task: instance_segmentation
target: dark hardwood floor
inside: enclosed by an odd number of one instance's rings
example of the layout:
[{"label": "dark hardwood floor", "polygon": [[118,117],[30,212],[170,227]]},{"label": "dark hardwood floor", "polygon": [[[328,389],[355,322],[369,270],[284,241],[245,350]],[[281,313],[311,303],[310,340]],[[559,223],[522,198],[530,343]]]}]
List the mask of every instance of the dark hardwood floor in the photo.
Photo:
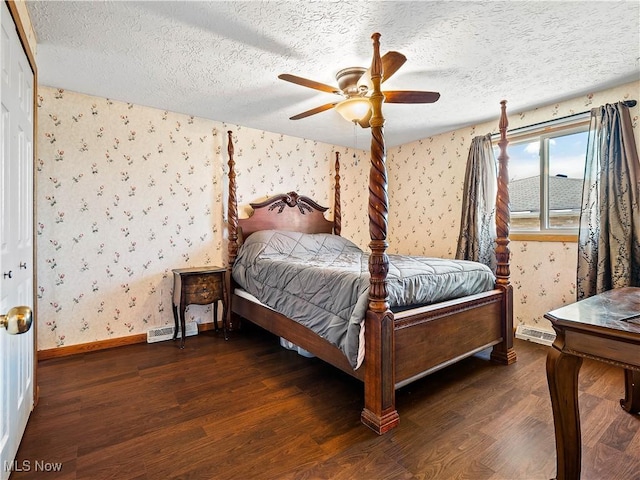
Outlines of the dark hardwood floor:
[{"label": "dark hardwood floor", "polygon": [[[135,345],[40,362],[38,373],[40,400],[26,429],[11,479],[244,479],[404,479],[547,480],[555,475],[555,445],[550,401],[545,374],[546,346],[516,340],[518,362],[510,367],[488,363],[488,355],[480,354],[397,391],[400,427],[379,437],[359,422],[363,396],[361,383],[318,360],[305,358],[280,347],[275,337],[246,323],[242,332],[232,332],[228,341],[210,331],[187,339],[184,351],[171,342]],[[607,365],[585,360],[580,374],[583,444],[583,480],[640,479],[640,419],[623,411],[617,402],[624,394],[622,371]]]}]

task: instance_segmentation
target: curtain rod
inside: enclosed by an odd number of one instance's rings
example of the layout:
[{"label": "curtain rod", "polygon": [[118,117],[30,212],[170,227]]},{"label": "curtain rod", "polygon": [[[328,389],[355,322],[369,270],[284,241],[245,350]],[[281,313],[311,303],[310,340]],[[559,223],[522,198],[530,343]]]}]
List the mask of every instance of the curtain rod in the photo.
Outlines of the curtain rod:
[{"label": "curtain rod", "polygon": [[[549,121],[545,121],[526,126],[519,127],[508,131],[510,133],[515,133],[527,129],[533,129],[539,126],[548,124],[551,122],[558,122],[570,119],[576,117],[583,116],[590,113],[591,109],[583,112],[573,114],[562,117],[557,118]],[[619,102],[624,104],[630,108],[634,107],[638,104],[636,100],[627,100]],[[496,133],[491,136],[494,136],[500,135]]]}]

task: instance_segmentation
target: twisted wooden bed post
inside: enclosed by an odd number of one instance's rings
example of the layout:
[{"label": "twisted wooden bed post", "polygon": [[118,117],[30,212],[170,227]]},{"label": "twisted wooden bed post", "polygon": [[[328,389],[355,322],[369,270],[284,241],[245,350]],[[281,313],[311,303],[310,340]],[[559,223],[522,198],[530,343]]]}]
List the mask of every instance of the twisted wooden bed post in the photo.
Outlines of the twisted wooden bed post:
[{"label": "twisted wooden bed post", "polygon": [[496,258],[497,262],[496,273],[496,288],[502,289],[504,293],[502,309],[504,317],[502,337],[503,341],[492,348],[491,359],[504,364],[510,364],[516,362],[516,354],[513,348],[513,290],[510,281],[510,265],[509,234],[510,216],[508,179],[508,163],[509,157],[507,153],[508,140],[506,136],[508,125],[508,119],[506,113],[506,99],[501,102],[501,114],[499,123],[500,139],[498,143],[500,150],[498,158],[499,165],[498,180],[498,190],[496,202]]},{"label": "twisted wooden bed post", "polygon": [[335,235],[341,235],[341,208],[340,185],[340,177],[339,173],[340,169],[340,162],[339,160],[340,156],[340,152],[335,152],[336,156],[335,165],[335,176],[334,199],[334,219],[333,221],[334,225],[333,230]]},{"label": "twisted wooden bed post", "polygon": [[386,150],[383,131],[384,119],[382,112],[383,95],[380,86],[383,72],[380,51],[380,33],[374,33],[372,37],[374,50],[371,71],[371,79],[373,83],[373,93],[370,99],[372,111],[370,123],[372,136],[371,147],[371,163],[369,185],[369,223],[371,255],[369,261],[370,283],[369,304],[365,320],[365,404],[361,416],[362,422],[380,434],[396,427],[399,421],[399,416],[395,407],[394,352],[394,332],[393,315],[389,308],[386,278],[389,266],[386,250],[388,246],[387,235],[388,198],[387,193]]},{"label": "twisted wooden bed post", "polygon": [[231,301],[232,295],[232,279],[231,277],[233,265],[237,256],[238,244],[238,218],[236,188],[236,181],[233,140],[231,129],[228,132],[228,161],[229,171],[228,175],[229,181],[228,204],[227,226],[228,234],[228,259],[227,270],[225,274],[226,321],[228,328],[232,329]]}]

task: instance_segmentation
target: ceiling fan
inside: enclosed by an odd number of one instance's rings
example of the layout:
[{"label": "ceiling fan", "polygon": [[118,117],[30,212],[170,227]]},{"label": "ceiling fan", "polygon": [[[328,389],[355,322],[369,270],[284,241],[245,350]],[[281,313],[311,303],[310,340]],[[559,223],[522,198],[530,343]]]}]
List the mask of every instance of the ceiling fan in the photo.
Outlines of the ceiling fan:
[{"label": "ceiling fan", "polygon": [[[281,74],[277,78],[313,89],[335,94],[344,97],[344,100],[325,104],[290,117],[291,120],[297,120],[334,108],[347,120],[357,123],[364,128],[368,128],[371,115],[371,109],[368,99],[372,92],[371,70],[360,67],[350,67],[338,71],[336,75],[338,87],[332,86],[290,74]],[[439,92],[399,90],[382,91],[386,103],[400,103],[409,104],[432,103],[436,102],[440,96]],[[388,80],[406,61],[406,57],[399,52],[391,51],[381,57],[383,74],[382,82]]]}]

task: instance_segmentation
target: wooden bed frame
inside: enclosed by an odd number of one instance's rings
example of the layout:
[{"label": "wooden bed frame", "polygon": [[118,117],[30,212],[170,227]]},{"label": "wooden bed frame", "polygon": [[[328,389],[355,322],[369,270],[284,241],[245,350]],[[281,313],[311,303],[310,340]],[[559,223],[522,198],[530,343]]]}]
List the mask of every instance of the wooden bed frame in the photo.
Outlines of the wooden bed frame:
[{"label": "wooden bed frame", "polygon": [[261,203],[251,204],[255,212],[248,219],[238,219],[234,154],[232,131],[228,131],[229,177],[228,226],[227,315],[226,320],[230,326],[233,313],[291,342],[364,382],[364,406],[361,417],[363,423],[380,435],[398,426],[399,416],[395,406],[395,390],[413,381],[492,346],[491,360],[509,365],[517,360],[513,347],[512,288],[509,279],[509,212],[506,102],[501,101],[498,189],[496,208],[497,241],[496,245],[497,267],[495,289],[481,294],[422,307],[395,315],[390,311],[386,287],[387,260],[387,218],[388,210],[386,160],[386,149],[383,132],[381,80],[380,34],[372,35],[374,50],[371,73],[373,84],[371,130],[372,134],[370,179],[369,183],[370,277],[369,303],[365,321],[365,358],[361,367],[354,371],[346,357],[339,349],[297,322],[237,294],[231,274],[241,238],[263,229],[295,230],[310,233],[341,233],[339,156],[336,152],[335,204],[333,221],[326,220],[323,214],[327,209],[294,192],[273,197]]}]

